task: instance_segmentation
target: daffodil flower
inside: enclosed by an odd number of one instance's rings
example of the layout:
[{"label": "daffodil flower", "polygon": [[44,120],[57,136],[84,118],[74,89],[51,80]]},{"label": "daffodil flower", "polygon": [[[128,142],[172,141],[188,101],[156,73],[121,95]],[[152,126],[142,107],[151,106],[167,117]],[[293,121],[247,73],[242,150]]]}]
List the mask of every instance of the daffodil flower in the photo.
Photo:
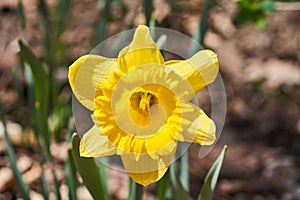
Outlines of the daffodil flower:
[{"label": "daffodil flower", "polygon": [[211,145],[215,140],[215,134],[216,128],[214,122],[197,106],[189,102],[201,88],[214,81],[218,72],[218,60],[216,54],[209,50],[203,50],[186,60],[177,60],[165,61],[150,34],[147,26],[139,26],[136,30],[131,43],[120,51],[117,58],[108,58],[96,55],[86,55],[81,57],[72,64],[69,69],[69,80],[72,91],[80,103],[92,112],[91,118],[94,124],[82,137],[80,145],[80,155],[84,157],[94,157],[107,156],[115,154],[120,155],[123,164],[130,177],[139,184],[146,185],[158,181],[164,174],[172,161],[177,148],[178,142],[193,142],[203,145]]}]

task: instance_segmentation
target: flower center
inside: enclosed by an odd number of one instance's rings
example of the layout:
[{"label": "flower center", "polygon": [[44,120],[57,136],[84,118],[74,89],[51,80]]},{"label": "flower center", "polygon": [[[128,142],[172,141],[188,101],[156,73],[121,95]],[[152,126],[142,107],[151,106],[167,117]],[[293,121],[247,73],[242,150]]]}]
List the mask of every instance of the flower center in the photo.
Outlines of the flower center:
[{"label": "flower center", "polygon": [[139,108],[145,113],[149,113],[150,107],[154,102],[154,98],[155,98],[153,94],[146,92],[140,92],[140,97],[141,95],[140,99],[141,97],[139,104]]},{"label": "flower center", "polygon": [[133,93],[130,99],[130,104],[129,111],[131,118],[135,124],[140,125],[138,126],[144,127],[150,124],[151,124],[151,116],[156,113],[155,112],[156,109],[152,109],[154,104],[157,104],[157,99],[155,95],[147,91],[138,91]]}]

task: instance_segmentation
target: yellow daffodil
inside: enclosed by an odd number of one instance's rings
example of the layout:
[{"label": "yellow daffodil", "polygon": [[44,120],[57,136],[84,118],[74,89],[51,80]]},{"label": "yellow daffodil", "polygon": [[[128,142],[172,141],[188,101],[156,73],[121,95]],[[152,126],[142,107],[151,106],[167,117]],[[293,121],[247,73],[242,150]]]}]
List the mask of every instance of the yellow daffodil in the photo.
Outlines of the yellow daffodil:
[{"label": "yellow daffodil", "polygon": [[174,156],[178,142],[195,142],[202,145],[211,145],[215,140],[215,134],[216,128],[214,122],[198,107],[189,102],[199,90],[215,80],[218,70],[218,61],[216,56],[211,50],[203,50],[186,60],[179,60],[165,61],[150,34],[147,26],[139,26],[134,34],[133,41],[119,52],[118,58],[107,58],[95,55],[85,55],[74,62],[69,69],[69,81],[74,94],[80,103],[92,112],[91,118],[95,124],[82,137],[80,145],[80,155],[84,157],[98,157],[116,154],[120,155],[124,166],[130,177],[138,183],[145,185],[158,181],[164,175]]}]

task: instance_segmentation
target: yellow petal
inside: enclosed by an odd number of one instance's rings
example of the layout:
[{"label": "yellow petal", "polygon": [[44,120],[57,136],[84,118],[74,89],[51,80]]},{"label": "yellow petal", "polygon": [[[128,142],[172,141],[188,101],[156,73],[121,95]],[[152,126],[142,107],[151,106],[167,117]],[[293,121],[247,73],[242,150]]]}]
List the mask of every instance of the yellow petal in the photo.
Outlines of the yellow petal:
[{"label": "yellow petal", "polygon": [[174,60],[168,61],[165,63],[166,67],[170,68],[180,75],[185,79],[189,81],[195,92],[197,92],[202,88],[211,83],[214,81],[218,73],[219,67],[218,60],[216,54],[209,50],[203,50],[201,51],[200,51],[189,59],[180,61],[181,60]]},{"label": "yellow petal", "polygon": [[128,173],[129,176],[136,182],[144,186],[146,186],[152,183],[154,183],[161,179],[166,172],[168,168],[169,167],[167,167],[155,171],[143,173]]},{"label": "yellow petal", "polygon": [[98,92],[101,94],[101,90],[97,89],[99,82],[103,82],[109,78],[111,73],[117,70],[116,59],[107,58],[95,55],[85,55],[76,60],[69,68],[69,82],[72,90],[74,94],[80,103],[90,110],[94,110],[94,103],[95,93]]},{"label": "yellow petal", "polygon": [[102,129],[95,125],[92,128],[85,133],[80,142],[80,156],[85,157],[92,157],[107,156],[112,155],[116,153],[116,149],[107,138],[106,136],[102,134],[101,130]]},{"label": "yellow petal", "polygon": [[164,152],[168,152],[169,153],[165,155],[171,154],[176,148],[177,144],[173,139],[173,135],[171,134],[176,134],[178,130],[177,130],[173,127],[167,124],[165,125],[164,125],[156,135],[150,136],[145,138],[145,144],[146,152],[150,154],[152,153],[156,153],[163,154],[164,156]]},{"label": "yellow petal", "polygon": [[164,60],[156,44],[153,40],[150,34],[148,27],[144,26],[145,25],[140,25],[136,30],[132,41],[129,45],[121,50],[117,59],[119,69],[123,72],[127,72],[136,67],[139,66],[146,64],[150,64],[154,63],[163,64]]},{"label": "yellow petal", "polygon": [[160,155],[157,160],[152,159],[148,154],[141,154],[138,156],[140,156],[138,161],[134,158],[137,156],[133,153],[125,152],[123,152],[121,156],[123,164],[130,177],[136,182],[140,184],[145,186],[158,181],[164,174],[172,161],[175,151],[174,151],[169,154],[164,156]]},{"label": "yellow petal", "polygon": [[201,145],[212,145],[215,140],[216,127],[215,124],[212,119],[211,119],[207,116],[203,110],[196,106],[188,103],[188,104],[194,108],[194,112],[190,112],[182,113],[182,117],[187,121],[189,121],[192,123],[189,123],[189,127],[183,129],[185,130],[177,135],[179,135],[179,136],[175,138],[180,141],[184,140],[182,141],[189,142],[193,142],[197,143]]}]

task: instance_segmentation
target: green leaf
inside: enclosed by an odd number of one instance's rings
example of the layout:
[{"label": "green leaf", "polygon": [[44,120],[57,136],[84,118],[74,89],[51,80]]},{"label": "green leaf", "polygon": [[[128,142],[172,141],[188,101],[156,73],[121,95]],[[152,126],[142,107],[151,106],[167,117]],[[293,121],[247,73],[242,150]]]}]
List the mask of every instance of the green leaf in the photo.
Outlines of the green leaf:
[{"label": "green leaf", "polygon": [[276,10],[274,4],[275,3],[271,0],[255,0],[257,1],[249,0],[241,0],[237,1],[238,11],[234,17],[233,21],[235,25],[239,26],[243,25],[247,23],[254,23],[255,27],[261,30],[265,28],[266,24],[266,16]]},{"label": "green leaf", "polygon": [[41,182],[42,192],[44,199],[47,200],[49,199],[49,187],[48,189],[49,185],[47,183],[46,179],[45,172],[44,168],[43,163],[44,162],[40,161],[40,166],[42,170],[41,175],[41,179],[40,177]]},{"label": "green leaf", "polygon": [[210,169],[204,181],[204,183],[201,189],[201,191],[198,197],[198,200],[211,200],[213,197],[214,190],[216,186],[217,181],[219,176],[222,165],[226,154],[227,148],[227,147],[225,144],[222,151]]},{"label": "green leaf", "polygon": [[60,190],[59,189],[59,185],[55,172],[54,167],[52,162],[50,162],[51,166],[51,171],[53,179],[54,189],[54,190],[56,197],[57,200],[61,200]]},{"label": "green leaf", "polygon": [[60,39],[59,38],[63,32],[65,30],[68,19],[68,15],[70,6],[70,0],[60,0],[56,1],[58,2],[56,9],[56,39]]},{"label": "green leaf", "polygon": [[152,0],[143,0],[143,8],[146,19],[146,24],[148,27],[150,23],[153,10],[153,5]]},{"label": "green leaf", "polygon": [[271,0],[265,0],[260,3],[260,8],[266,13],[271,13],[276,11],[276,9],[273,1]]},{"label": "green leaf", "polygon": [[[167,39],[167,35],[164,34],[162,35],[157,39],[156,43],[158,48],[160,49],[164,49],[166,45]],[[154,32],[153,34],[155,34]]]},{"label": "green leaf", "polygon": [[129,190],[127,200],[142,200],[143,190],[143,186],[139,184],[138,184],[130,178],[129,188],[128,188]]},{"label": "green leaf", "polygon": [[105,196],[105,194],[101,181],[101,179],[98,168],[93,158],[90,158],[80,157],[79,148],[80,143],[80,139],[77,133],[74,133],[72,137],[72,152],[74,160],[77,170],[81,176],[83,180],[84,185],[85,185],[93,197],[94,199],[101,200],[106,200],[111,199],[107,196]]},{"label": "green leaf", "polygon": [[[66,163],[66,178],[69,189],[69,198],[70,200],[77,199],[77,182],[78,184],[76,177],[76,169],[71,146],[68,150],[68,157]],[[72,134],[74,130],[74,122],[73,118],[70,117],[68,123],[68,134],[66,140],[69,145],[72,141]]]},{"label": "green leaf", "polygon": [[[15,102],[14,105],[13,110],[19,111],[23,109],[23,107],[25,104],[25,96],[23,88],[23,81],[19,78],[23,76],[22,68],[16,67],[13,69],[13,78],[14,84],[13,82],[14,88],[14,89],[16,92],[18,97]],[[28,116],[25,116],[23,112],[16,112],[16,114],[14,115],[16,122],[17,122],[22,126],[20,127],[24,127],[28,118]],[[29,93],[31,92],[28,92],[27,96],[31,95]],[[24,144],[28,147],[29,147],[29,144]]]},{"label": "green leaf", "polygon": [[183,187],[181,182],[180,181],[179,177],[176,172],[176,162],[174,162],[170,167],[169,169],[170,171],[171,182],[174,194],[175,200],[183,200],[181,199],[188,200],[192,200],[192,198],[189,194]]},{"label": "green leaf", "polygon": [[76,172],[75,164],[74,161],[72,151],[70,148],[68,151],[68,157],[66,163],[66,177],[69,190],[69,199],[74,200],[72,199],[77,199],[77,195],[76,191],[77,187]]},{"label": "green leaf", "polygon": [[183,188],[187,191],[189,191],[189,173],[188,156],[188,151],[186,151],[180,158],[180,178]]},{"label": "green leaf", "polygon": [[260,30],[264,30],[266,26],[266,20],[263,16],[262,18],[256,20],[255,23],[254,22],[256,28]]},{"label": "green leaf", "polygon": [[[37,141],[38,141],[38,147],[41,154],[40,163],[42,170],[45,162],[45,157],[49,163],[52,168],[51,171],[53,178],[54,188],[57,199],[60,199],[59,185],[56,176],[54,172],[53,163],[52,157],[50,151],[50,135],[48,127],[49,101],[50,90],[49,89],[49,75],[42,62],[37,58],[26,44],[21,40],[19,40],[20,51],[20,55],[21,63],[24,68],[26,81],[28,85],[29,95],[29,102],[32,116],[33,123],[33,127]],[[48,199],[49,192],[47,183],[43,171],[42,172],[41,181],[44,198]]]},{"label": "green leaf", "polygon": [[54,106],[52,115],[50,116],[48,120],[49,124],[49,128],[51,133],[57,141],[58,140],[60,139],[60,134],[62,129],[66,124],[72,112],[72,111],[71,107],[69,103],[66,103],[62,104],[61,102],[57,102],[57,104],[56,105],[52,105]]},{"label": "green leaf", "polygon": [[21,28],[24,35],[26,31],[26,20],[23,7],[21,0],[18,0],[18,6],[17,4],[18,12],[21,24]]},{"label": "green leaf", "polygon": [[159,200],[163,200],[168,199],[167,196],[169,190],[170,192],[170,181],[171,183],[170,176],[170,170],[168,170],[162,178],[163,179],[160,179],[157,183],[157,190],[156,188],[157,194],[157,199]]},{"label": "green leaf", "polygon": [[[197,41],[200,45],[203,45],[205,33],[206,33],[208,26],[209,11],[212,5],[212,0],[206,0],[204,7],[201,13],[200,19],[200,23],[196,31],[193,36],[193,39]],[[200,50],[199,48],[198,50],[198,45],[192,45],[191,49],[190,50],[190,56],[194,55],[196,52]]]},{"label": "green leaf", "polygon": [[31,112],[32,112],[36,128],[38,132],[42,135],[48,151],[49,152],[50,141],[50,137],[48,128],[48,124],[47,119],[48,121],[49,97],[49,88],[48,75],[43,65],[36,57],[32,52],[28,46],[24,44],[22,40],[19,40],[20,51],[21,63],[25,67],[25,71],[30,69],[30,73],[28,75],[31,80],[27,81],[34,81],[29,83],[34,91],[34,99],[32,96],[34,103],[34,107]]},{"label": "green leaf", "polygon": [[29,193],[29,189],[28,187],[23,180],[21,172],[18,170],[17,166],[16,162],[17,163],[16,155],[14,151],[13,147],[9,139],[8,132],[7,134],[6,124],[4,119],[4,115],[2,111],[2,106],[0,103],[0,120],[2,121],[4,128],[4,139],[6,147],[6,149],[10,163],[12,171],[13,171],[14,177],[16,181],[18,188],[23,199],[28,200],[30,199]]},{"label": "green leaf", "polygon": [[[101,183],[103,187],[103,191],[105,196],[110,197],[108,193],[107,183],[108,177],[106,164],[108,163],[108,158],[106,157],[101,157],[99,162],[98,163],[98,167],[100,175],[101,173],[100,179],[101,177]],[[104,162],[105,164],[103,164]]]},{"label": "green leaf", "polygon": [[108,24],[110,17],[111,19],[111,14],[110,12],[111,8],[112,0],[103,0],[100,9],[100,15],[101,17],[97,24],[96,29],[95,35],[93,41],[92,40],[92,45],[97,45],[104,40],[107,27],[107,22]]},{"label": "green leaf", "polygon": [[49,11],[45,0],[38,0],[38,6],[39,20],[41,29],[42,37],[42,45],[44,54],[44,58],[45,62],[46,63],[50,66],[52,66],[53,59],[53,55],[54,51],[53,52],[51,37],[52,39],[52,33],[51,26],[49,18]]}]

